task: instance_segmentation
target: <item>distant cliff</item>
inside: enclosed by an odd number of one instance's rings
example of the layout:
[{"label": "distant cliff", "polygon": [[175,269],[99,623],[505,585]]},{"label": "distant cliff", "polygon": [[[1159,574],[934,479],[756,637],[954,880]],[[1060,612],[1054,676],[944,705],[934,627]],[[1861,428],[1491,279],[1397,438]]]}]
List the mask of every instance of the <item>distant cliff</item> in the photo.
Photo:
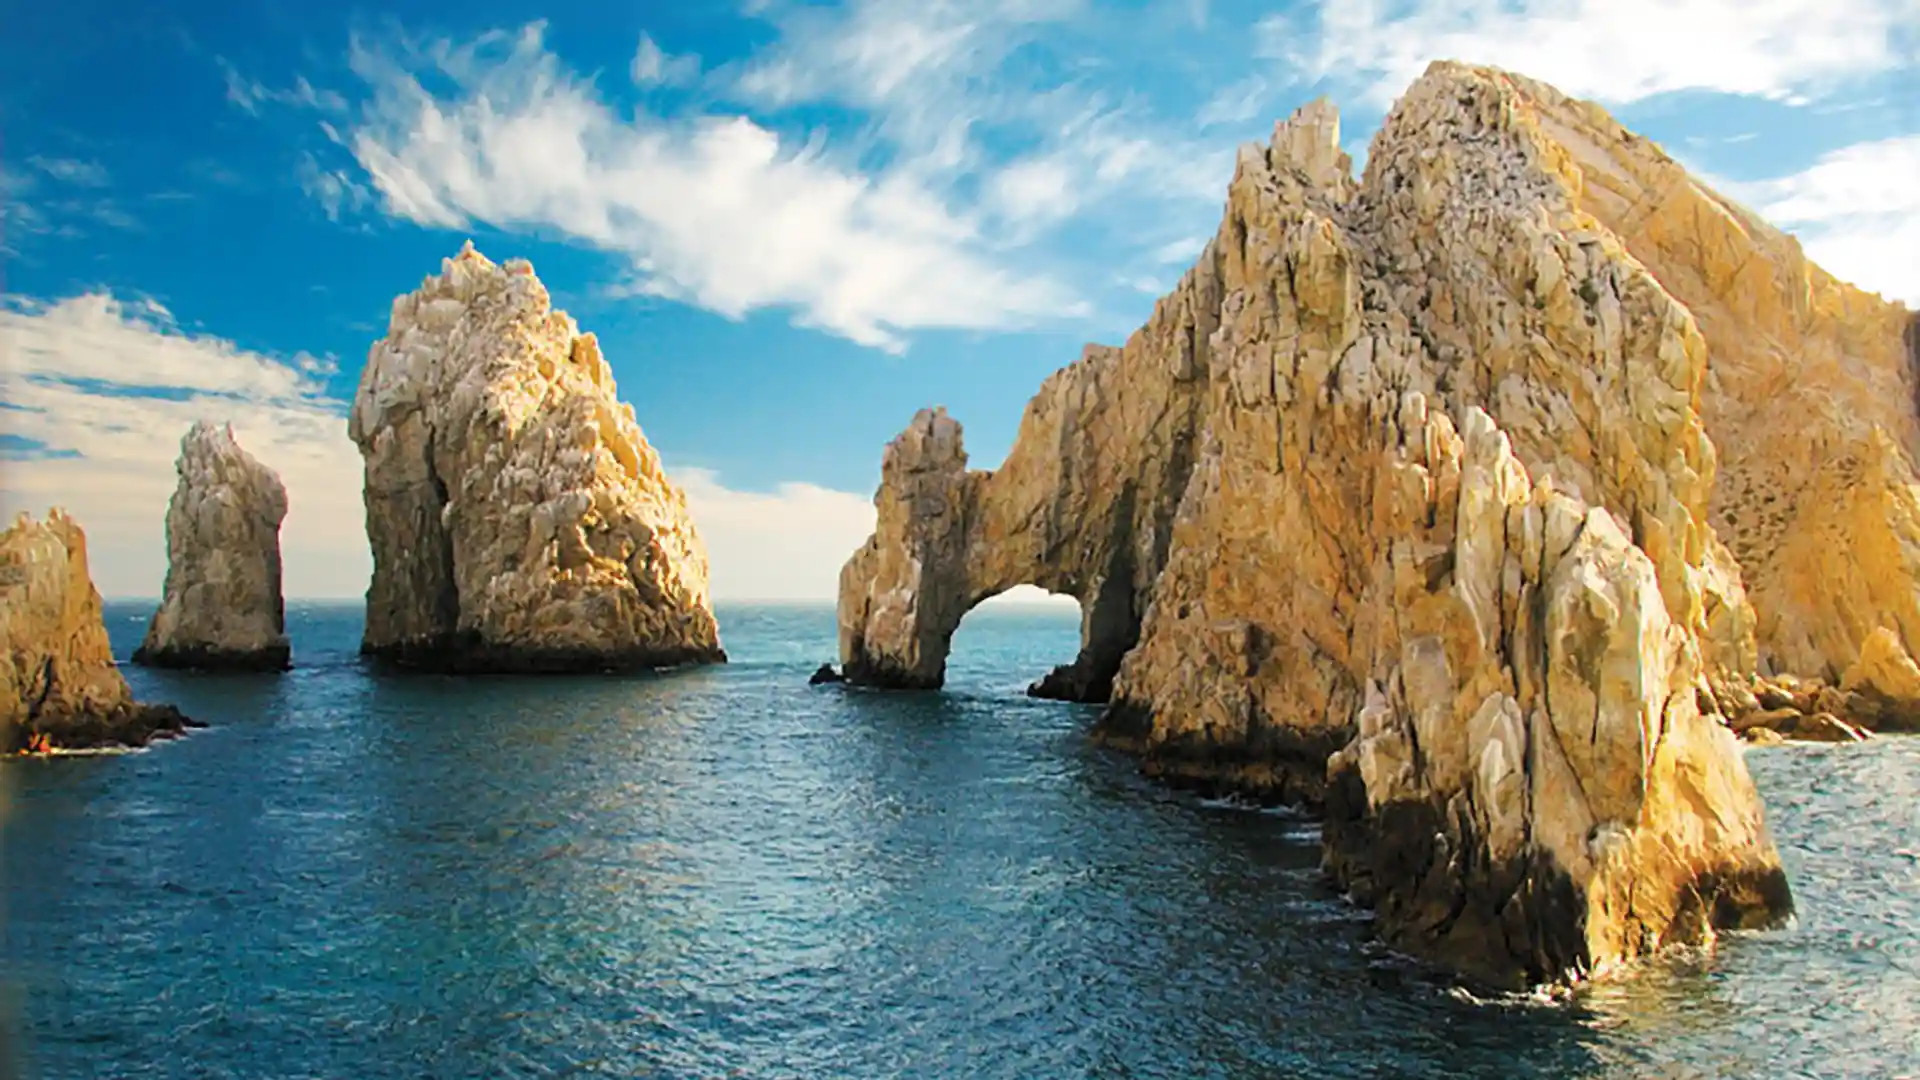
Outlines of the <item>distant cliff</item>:
[{"label": "distant cliff", "polygon": [[[1323,806],[1328,870],[1349,893],[1378,909],[1387,939],[1490,981],[1512,984],[1588,975],[1670,943],[1709,941],[1719,928],[1771,925],[1791,909],[1790,892],[1737,744],[1721,714],[1751,708],[1760,656],[1787,663],[1785,641],[1749,599],[1737,552],[1714,527],[1723,514],[1711,428],[1731,396],[1703,325],[1630,244],[1666,233],[1610,229],[1592,163],[1620,155],[1664,171],[1664,155],[1557,93],[1496,70],[1439,62],[1404,94],[1373,143],[1364,180],[1353,179],[1332,108],[1316,102],[1240,154],[1221,227],[1190,272],[1122,349],[1094,348],[1041,387],[1000,470],[968,471],[957,421],[924,411],[886,451],[875,535],[842,570],[841,659],[851,680],[884,686],[938,686],[952,629],[974,603],[1018,583],[1076,595],[1083,608],[1082,653],[1040,689],[1110,703],[1099,731],[1168,778]],[[1881,357],[1891,317],[1834,315],[1832,336]],[[1831,285],[1863,313],[1877,302]]]},{"label": "distant cliff", "polygon": [[496,265],[468,245],[418,290],[395,300],[389,332],[371,351],[350,416],[350,434],[365,458],[366,525],[374,559],[363,651],[411,666],[464,671],[555,671],[644,668],[725,660],[708,596],[707,554],[687,511],[684,492],[670,481],[617,390],[595,339],[557,309],[525,260]]}]

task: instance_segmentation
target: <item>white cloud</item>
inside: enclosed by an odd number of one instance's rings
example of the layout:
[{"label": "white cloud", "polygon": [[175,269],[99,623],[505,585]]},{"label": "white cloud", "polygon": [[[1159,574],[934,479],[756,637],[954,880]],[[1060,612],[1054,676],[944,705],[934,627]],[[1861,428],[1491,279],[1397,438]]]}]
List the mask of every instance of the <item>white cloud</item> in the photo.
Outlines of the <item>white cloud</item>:
[{"label": "white cloud", "polygon": [[1196,123],[1202,128],[1221,126],[1244,125],[1258,118],[1271,93],[1267,79],[1258,75],[1251,75],[1225,87],[1205,103],[1196,115]]},{"label": "white cloud", "polygon": [[1715,186],[1751,207],[1773,223],[1796,233],[1809,257],[1837,277],[1920,309],[1920,182],[1920,133],[1845,147],[1822,156],[1807,170],[1781,178],[1756,182],[1718,181]]},{"label": "white cloud", "polygon": [[[544,48],[541,25],[535,24],[515,35],[491,34],[466,47],[440,43],[391,54],[354,44],[353,65],[374,91],[359,120],[342,135],[390,213],[430,227],[459,228],[477,219],[497,227],[553,230],[629,256],[643,291],[691,302],[732,318],[769,305],[797,308],[796,321],[892,351],[903,350],[907,331],[930,328],[1008,328],[1083,310],[1064,286],[1030,272],[1005,269],[983,256],[978,224],[901,170],[871,176],[835,163],[817,142],[796,149],[748,118],[703,117],[675,124],[641,114],[626,120]],[[445,100],[425,88],[413,69],[424,64],[458,87]]]},{"label": "white cloud", "polygon": [[1391,4],[1378,0],[1323,0],[1305,17],[1271,16],[1261,22],[1262,55],[1285,61],[1302,79],[1353,78],[1364,82],[1370,102],[1384,109],[1436,58],[1496,65],[1546,80],[1570,94],[1620,105],[1672,90],[1706,90],[1796,102],[1858,77],[1894,69],[1907,61],[1895,37],[1920,22],[1920,0],[1436,0]]},{"label": "white cloud", "polygon": [[259,115],[261,105],[271,103],[301,108],[311,108],[337,113],[347,110],[347,101],[339,93],[314,87],[304,76],[298,77],[290,89],[274,89],[257,80],[244,76],[228,61],[220,59],[225,80],[227,101],[251,115]]},{"label": "white cloud", "polygon": [[[1085,0],[940,0],[910,5],[884,0],[856,0],[836,8],[802,6],[776,14],[781,39],[745,62],[714,73],[741,102],[772,109],[826,102],[870,117],[869,137],[894,152],[895,168],[934,183],[961,185],[973,180],[987,193],[987,207],[1025,243],[1043,227],[1098,217],[1125,243],[1137,242],[1133,227],[1144,205],[1203,216],[1215,212],[1232,170],[1232,142],[1194,137],[1184,117],[1170,123],[1156,117],[1129,90],[1119,97],[1098,90],[1090,73],[1112,59],[1105,49],[1079,52],[1077,32],[1099,15]],[[989,143],[1025,148],[1012,159],[988,149]],[[1192,10],[1204,19],[1204,4]]]},{"label": "white cloud", "polygon": [[694,54],[674,55],[664,52],[651,36],[643,32],[629,68],[629,74],[634,83],[641,86],[658,85],[677,86],[693,81],[700,73],[701,62],[699,56]]},{"label": "white cloud", "polygon": [[1182,263],[1189,263],[1195,260],[1208,242],[1209,237],[1196,235],[1178,239],[1161,245],[1152,252],[1152,260],[1157,264],[1164,265]]},{"label": "white cloud", "polygon": [[65,183],[89,187],[107,186],[109,180],[107,170],[98,163],[73,159],[59,159],[33,155],[27,159],[28,163],[57,180]]},{"label": "white cloud", "polygon": [[339,221],[343,213],[360,209],[371,201],[371,192],[363,185],[341,170],[329,170],[322,167],[310,152],[303,152],[297,165],[296,174],[303,192],[320,204],[330,220]]},{"label": "white cloud", "polygon": [[804,483],[784,483],[771,493],[739,492],[723,486],[711,469],[668,465],[669,476],[686,490],[691,513],[709,554],[711,594],[717,599],[748,600],[828,599],[837,596],[839,570],[847,559],[865,542],[875,526],[875,511],[870,497]]},{"label": "white cloud", "polygon": [[0,500],[8,517],[21,508],[42,515],[50,504],[65,506],[88,532],[92,571],[99,590],[109,596],[158,596],[167,568],[163,518],[174,487],[179,438],[196,418],[231,422],[242,445],[280,473],[289,491],[290,511],[282,532],[287,594],[291,596],[348,596],[363,593],[370,567],[362,525],[360,457],[346,435],[344,408],[320,390],[327,364],[307,355],[281,359],[245,350],[219,338],[183,332],[159,304],[92,293],[49,304],[10,298],[0,312],[0,391],[8,434],[31,445],[4,447],[6,465]]}]

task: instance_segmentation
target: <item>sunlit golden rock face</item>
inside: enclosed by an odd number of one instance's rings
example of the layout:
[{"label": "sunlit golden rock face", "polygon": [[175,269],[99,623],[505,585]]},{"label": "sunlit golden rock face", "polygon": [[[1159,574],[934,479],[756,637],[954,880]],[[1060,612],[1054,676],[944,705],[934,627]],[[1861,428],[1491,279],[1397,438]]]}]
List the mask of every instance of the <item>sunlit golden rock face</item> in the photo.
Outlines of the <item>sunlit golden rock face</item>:
[{"label": "sunlit golden rock face", "polygon": [[596,339],[551,305],[547,292],[524,259],[495,265],[468,245],[416,291],[396,298],[388,334],[373,346],[350,416],[350,433],[365,458],[367,530],[374,560],[363,652],[409,665],[452,670],[545,671],[654,667],[725,660],[708,596],[708,559],[679,487],[672,483],[617,391]]},{"label": "sunlit golden rock face", "polygon": [[1122,350],[1096,347],[1042,386],[1001,469],[969,472],[957,420],[925,410],[886,451],[875,535],[843,569],[839,612],[842,661],[849,679],[884,686],[938,686],[953,628],[979,600],[1022,582],[1077,596],[1084,612],[1082,654],[1048,683],[1062,696],[1110,701],[1099,732],[1168,778],[1324,807],[1329,873],[1381,915],[1381,931],[1395,943],[1503,985],[1578,977],[1665,946],[1781,919],[1792,903],[1755,789],[1721,713],[1750,706],[1761,657],[1785,655],[1744,583],[1738,552],[1715,528],[1720,457],[1711,438],[1719,354],[1697,318],[1632,247],[1648,234],[1619,221],[1586,179],[1598,156],[1664,162],[1658,149],[1613,127],[1596,146],[1596,110],[1497,70],[1440,62],[1406,92],[1374,141],[1364,179],[1353,179],[1332,107],[1315,102],[1240,154],[1220,229],[1189,273]]}]

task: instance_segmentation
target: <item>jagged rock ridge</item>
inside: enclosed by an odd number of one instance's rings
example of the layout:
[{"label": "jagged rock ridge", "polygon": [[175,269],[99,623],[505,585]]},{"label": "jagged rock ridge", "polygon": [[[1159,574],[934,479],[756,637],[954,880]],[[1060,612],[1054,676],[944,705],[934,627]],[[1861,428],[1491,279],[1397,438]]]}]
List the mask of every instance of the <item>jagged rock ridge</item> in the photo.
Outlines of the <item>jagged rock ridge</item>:
[{"label": "jagged rock ridge", "polygon": [[171,706],[138,704],[115,664],[103,620],[101,599],[89,576],[84,531],[70,518],[55,508],[43,523],[22,512],[0,536],[0,736],[0,754],[29,749],[80,749],[143,745],[155,739],[171,737],[194,725]]},{"label": "jagged rock ridge", "polygon": [[1525,84],[1490,70],[1437,63],[1401,100],[1375,140],[1364,181],[1353,181],[1332,108],[1317,102],[1278,127],[1270,146],[1242,150],[1221,228],[1188,275],[1123,350],[1094,350],[1042,387],[1001,470],[968,473],[957,422],[925,411],[886,452],[876,533],[841,574],[842,665],[853,680],[895,686],[938,685],[949,635],[969,606],[1011,584],[1032,583],[1081,599],[1086,697],[1112,684],[1102,733],[1165,775],[1326,807],[1327,868],[1352,894],[1378,908],[1387,938],[1490,981],[1511,985],[1594,972],[1675,941],[1704,941],[1724,927],[1769,925],[1790,911],[1791,896],[1735,739],[1714,714],[1741,697],[1756,663],[1755,619],[1735,559],[1709,522],[1717,459],[1700,413],[1709,350],[1692,317],[1579,201],[1579,163],[1542,126]]},{"label": "jagged rock ridge", "polygon": [[176,468],[180,479],[169,506],[166,522],[169,562],[162,599],[133,662],[163,667],[252,670],[285,670],[290,664],[290,649],[285,627],[279,530],[289,507],[281,478],[238,445],[230,425],[219,426],[197,421],[183,437]]},{"label": "jagged rock ridge", "polygon": [[451,670],[555,671],[647,668],[725,660],[708,596],[706,551],[687,512],[684,492],[671,482],[616,389],[595,338],[551,306],[547,292],[524,259],[494,265],[468,243],[418,290],[395,299],[388,335],[373,345],[350,416],[350,433],[365,457],[367,530],[374,557],[363,652],[410,665]]}]

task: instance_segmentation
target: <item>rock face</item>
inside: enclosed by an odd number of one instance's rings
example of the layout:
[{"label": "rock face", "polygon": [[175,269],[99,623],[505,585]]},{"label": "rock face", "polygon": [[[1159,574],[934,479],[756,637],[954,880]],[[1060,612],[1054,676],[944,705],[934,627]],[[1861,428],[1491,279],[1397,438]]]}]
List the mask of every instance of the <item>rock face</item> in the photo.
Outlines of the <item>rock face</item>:
[{"label": "rock face", "polygon": [[[1920,642],[1920,489],[1915,486],[1915,461],[1920,452],[1920,323],[1906,308],[1838,280],[1806,259],[1797,241],[1701,184],[1655,146],[1629,133],[1595,104],[1573,100],[1538,82],[1510,76],[1542,132],[1571,155],[1581,181],[1568,189],[1574,205],[1595,217],[1691,314],[1711,356],[1699,407],[1720,462],[1708,519],[1736,556],[1758,621],[1755,625],[1761,670],[1840,681],[1855,664],[1910,666]],[[1920,685],[1907,685],[1888,707],[1920,719]]]},{"label": "rock face", "polygon": [[279,534],[287,509],[286,492],[278,476],[239,446],[229,427],[197,422],[184,435],[177,464],[179,483],[168,507],[167,528],[169,563],[163,597],[133,662],[155,666],[249,670],[285,670],[291,654],[285,628]]},{"label": "rock face", "polygon": [[365,458],[366,523],[374,559],[362,652],[411,666],[458,671],[559,671],[649,668],[725,660],[708,597],[706,555],[680,490],[669,481],[628,406],[621,403],[595,338],[558,311],[524,259],[496,266],[469,244],[417,290],[395,300],[388,335],[373,345],[350,416],[350,433]]},{"label": "rock face", "polygon": [[1376,908],[1387,939],[1486,981],[1510,986],[1590,974],[1671,943],[1709,941],[1718,929],[1771,925],[1791,910],[1790,893],[1721,699],[1750,701],[1757,623],[1734,556],[1710,523],[1717,459],[1701,412],[1709,349],[1693,317],[1581,202],[1582,166],[1545,121],[1535,85],[1495,71],[1442,62],[1406,92],[1374,141],[1364,181],[1354,181],[1332,108],[1316,102],[1277,127],[1270,146],[1242,149],[1219,233],[1125,349],[1094,349],[1043,385],[1001,470],[969,473],[956,421],[924,410],[885,453],[876,534],[841,573],[840,640],[847,677],[881,686],[938,686],[950,634],[971,605],[1016,583],[1034,584],[1081,599],[1084,647],[1065,679],[1087,699],[1110,699],[1101,733],[1171,778],[1323,806],[1327,869],[1355,898]]},{"label": "rock face", "polygon": [[84,532],[70,519],[56,509],[41,523],[22,513],[0,537],[0,711],[0,751],[9,754],[28,749],[88,749],[113,746],[137,746],[179,734],[192,724],[170,706],[139,705],[115,665],[103,621],[101,599],[89,576]]}]

